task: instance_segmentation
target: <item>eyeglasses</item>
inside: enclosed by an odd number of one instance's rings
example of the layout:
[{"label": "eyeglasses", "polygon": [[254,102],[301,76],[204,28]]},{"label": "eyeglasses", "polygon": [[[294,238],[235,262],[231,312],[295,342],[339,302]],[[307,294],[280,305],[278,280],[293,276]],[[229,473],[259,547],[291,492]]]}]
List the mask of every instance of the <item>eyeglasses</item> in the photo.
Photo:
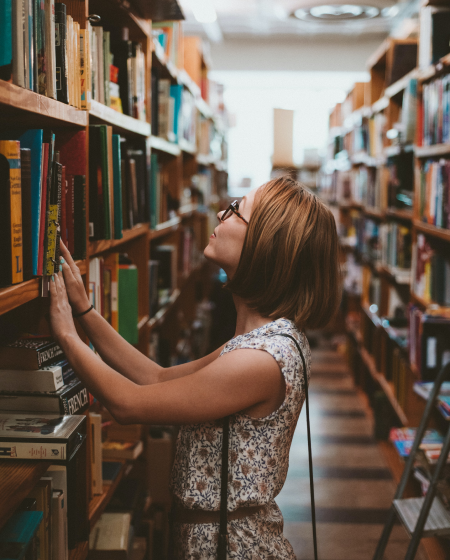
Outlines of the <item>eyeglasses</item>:
[{"label": "eyeglasses", "polygon": [[247,220],[239,213],[239,204],[237,200],[234,200],[224,212],[220,218],[219,218],[221,222],[223,222],[232,215],[232,213],[236,214],[247,226],[249,224]]}]

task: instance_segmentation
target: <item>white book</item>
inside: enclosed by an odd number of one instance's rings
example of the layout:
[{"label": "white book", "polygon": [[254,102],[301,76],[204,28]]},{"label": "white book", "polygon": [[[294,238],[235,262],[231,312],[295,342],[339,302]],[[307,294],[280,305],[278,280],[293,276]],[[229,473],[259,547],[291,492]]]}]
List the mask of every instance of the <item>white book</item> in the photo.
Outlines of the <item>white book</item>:
[{"label": "white book", "polygon": [[55,99],[57,98],[56,87],[56,61],[55,38],[55,4],[54,0],[45,0],[45,18],[46,40],[45,46],[46,50],[46,66],[47,88],[47,96]]},{"label": "white book", "polygon": [[23,31],[24,21],[24,0],[12,0],[12,40],[13,62],[13,83],[21,87],[25,87],[24,49],[24,35]]},{"label": "white book", "polygon": [[53,392],[64,386],[62,370],[62,366],[51,366],[38,370],[0,370],[0,386],[2,391],[24,391]]},{"label": "white book", "polygon": [[62,502],[62,526],[63,530],[62,532],[63,544],[58,545],[62,551],[62,555],[58,556],[58,560],[68,560],[69,556],[68,549],[68,532],[67,509],[67,468],[62,465],[51,465],[45,474],[53,479],[53,487],[54,491],[61,490],[63,495]]}]

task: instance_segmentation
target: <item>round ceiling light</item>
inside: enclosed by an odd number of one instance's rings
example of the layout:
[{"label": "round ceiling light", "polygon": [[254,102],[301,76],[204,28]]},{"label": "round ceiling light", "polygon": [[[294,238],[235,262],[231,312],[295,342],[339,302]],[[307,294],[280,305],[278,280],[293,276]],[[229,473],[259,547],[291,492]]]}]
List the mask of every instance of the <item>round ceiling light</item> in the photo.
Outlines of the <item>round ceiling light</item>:
[{"label": "round ceiling light", "polygon": [[297,9],[292,15],[298,19],[309,21],[336,22],[343,21],[351,21],[374,18],[380,15],[380,11],[378,7],[364,5],[344,4],[331,4],[327,5],[319,5]]}]

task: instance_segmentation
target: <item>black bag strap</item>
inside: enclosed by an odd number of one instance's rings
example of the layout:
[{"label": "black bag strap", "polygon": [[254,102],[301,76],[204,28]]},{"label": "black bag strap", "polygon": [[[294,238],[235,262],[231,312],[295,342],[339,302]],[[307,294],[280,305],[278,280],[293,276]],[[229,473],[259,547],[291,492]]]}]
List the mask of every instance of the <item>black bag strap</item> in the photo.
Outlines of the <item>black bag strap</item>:
[{"label": "black bag strap", "polygon": [[[228,458],[229,436],[229,417],[225,417],[223,421],[222,463],[221,480],[220,520],[219,533],[218,560],[226,560],[227,554],[228,533],[227,530],[227,499],[228,477]],[[311,441],[309,411],[308,385],[306,363],[299,344],[293,336],[283,333],[278,333],[270,336],[283,336],[292,340],[295,344],[302,360],[307,420],[307,430],[310,484],[311,506],[313,535],[314,555],[315,560],[318,560],[317,547],[316,522],[313,475],[313,471]]]}]

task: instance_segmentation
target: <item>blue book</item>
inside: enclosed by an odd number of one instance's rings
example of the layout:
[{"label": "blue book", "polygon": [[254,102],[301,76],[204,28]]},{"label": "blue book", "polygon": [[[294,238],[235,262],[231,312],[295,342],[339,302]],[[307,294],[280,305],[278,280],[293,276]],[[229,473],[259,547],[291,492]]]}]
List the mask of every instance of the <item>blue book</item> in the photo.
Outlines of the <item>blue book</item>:
[{"label": "blue book", "polygon": [[21,560],[24,558],[28,548],[43,518],[43,512],[39,511],[19,511],[12,516],[3,527],[0,533],[0,557],[3,560]]},{"label": "blue book", "polygon": [[43,133],[43,129],[17,130],[2,131],[0,134],[0,139],[5,140],[19,140],[21,148],[26,148],[31,150],[31,198],[32,210],[31,208],[32,220],[31,228],[32,236],[32,272],[33,276],[37,275],[39,240],[39,228],[42,185],[41,186],[42,173],[42,155]]},{"label": "blue book", "polygon": [[0,80],[10,81],[12,77],[12,0],[0,0]]},{"label": "blue book", "polygon": [[174,109],[173,128],[173,132],[176,138],[176,143],[178,143],[179,118],[181,111],[181,103],[182,99],[183,85],[170,85],[170,95],[174,100]]},{"label": "blue book", "polygon": [[112,137],[113,165],[113,181],[114,203],[114,239],[121,239],[123,226],[122,215],[122,187],[121,164],[121,157],[120,136],[115,134]]}]

